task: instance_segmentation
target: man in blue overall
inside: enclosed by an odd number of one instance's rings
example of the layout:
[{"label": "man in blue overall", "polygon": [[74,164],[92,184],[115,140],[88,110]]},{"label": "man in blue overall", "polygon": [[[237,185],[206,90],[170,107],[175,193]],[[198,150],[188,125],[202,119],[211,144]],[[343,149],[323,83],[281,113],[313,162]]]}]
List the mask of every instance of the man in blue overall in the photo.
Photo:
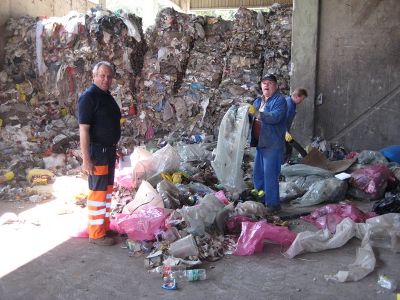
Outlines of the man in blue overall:
[{"label": "man in blue overall", "polygon": [[[253,182],[255,190],[262,190],[266,193],[263,197],[264,203],[272,213],[281,210],[279,194],[279,177],[283,160],[285,141],[285,134],[287,127],[286,119],[287,109],[287,105],[285,97],[278,91],[277,79],[274,75],[270,74],[263,77],[261,81],[262,96],[255,99],[253,106],[254,115],[255,119],[260,121],[260,132],[256,148],[256,155],[253,172]],[[256,137],[252,136],[252,143]],[[252,108],[248,111],[252,114]]]}]

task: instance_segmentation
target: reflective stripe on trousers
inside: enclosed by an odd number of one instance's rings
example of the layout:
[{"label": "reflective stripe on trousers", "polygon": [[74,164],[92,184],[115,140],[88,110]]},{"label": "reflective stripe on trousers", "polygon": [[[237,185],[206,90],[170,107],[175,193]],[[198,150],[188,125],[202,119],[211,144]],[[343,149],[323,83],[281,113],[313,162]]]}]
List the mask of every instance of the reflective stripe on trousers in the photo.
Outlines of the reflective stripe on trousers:
[{"label": "reflective stripe on trousers", "polygon": [[94,175],[89,175],[88,182],[89,180],[89,192],[87,204],[88,212],[88,230],[89,238],[96,239],[102,238],[109,229],[110,221],[110,210],[114,179],[115,159],[115,147],[103,147],[96,145],[91,145],[90,150],[90,154],[92,161],[95,165],[94,170]]}]

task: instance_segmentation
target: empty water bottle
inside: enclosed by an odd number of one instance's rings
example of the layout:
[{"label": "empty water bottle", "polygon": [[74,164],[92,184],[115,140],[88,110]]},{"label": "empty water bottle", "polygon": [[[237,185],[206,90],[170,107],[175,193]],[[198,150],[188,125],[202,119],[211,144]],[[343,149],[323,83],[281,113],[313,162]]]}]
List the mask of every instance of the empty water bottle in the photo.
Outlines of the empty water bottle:
[{"label": "empty water bottle", "polygon": [[173,271],[171,275],[175,278],[179,279],[183,279],[187,281],[196,281],[205,280],[206,278],[206,270],[204,269],[191,269],[193,270],[174,271]]}]

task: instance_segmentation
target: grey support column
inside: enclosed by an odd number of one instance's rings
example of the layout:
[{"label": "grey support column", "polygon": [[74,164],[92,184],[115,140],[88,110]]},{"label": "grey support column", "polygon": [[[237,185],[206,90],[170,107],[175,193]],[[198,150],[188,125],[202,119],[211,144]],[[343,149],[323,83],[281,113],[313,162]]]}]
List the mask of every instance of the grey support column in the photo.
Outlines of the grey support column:
[{"label": "grey support column", "polygon": [[308,93],[308,97],[297,109],[297,114],[292,129],[293,136],[297,140],[304,146],[309,143],[314,133],[314,119],[316,95],[317,65],[318,28],[319,10],[319,0],[294,0],[292,26],[291,72],[291,92],[297,87],[303,87],[307,89]]}]

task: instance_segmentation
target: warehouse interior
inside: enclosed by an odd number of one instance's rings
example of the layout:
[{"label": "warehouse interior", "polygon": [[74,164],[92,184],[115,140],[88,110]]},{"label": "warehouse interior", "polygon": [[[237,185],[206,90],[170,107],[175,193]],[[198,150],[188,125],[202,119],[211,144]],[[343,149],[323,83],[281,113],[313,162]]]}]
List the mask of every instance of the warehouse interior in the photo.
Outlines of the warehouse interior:
[{"label": "warehouse interior", "polygon": [[[398,299],[400,280],[400,144],[398,136],[400,103],[400,3],[396,0],[159,0],[137,1],[109,0],[4,0],[0,4],[0,235],[4,241],[0,247],[0,299],[205,299],[259,299],[334,299],[348,297],[355,299]],[[115,75],[110,91],[121,111],[120,159],[117,164],[112,199],[112,226],[118,232],[117,245],[104,247],[88,243],[86,230],[87,214],[88,176],[82,173],[77,104],[80,96],[92,83],[92,67],[100,60],[111,61]],[[307,155],[295,151],[281,170],[279,189],[282,211],[271,215],[251,190],[256,149],[247,145],[250,121],[248,108],[261,93],[260,83],[266,74],[275,74],[281,94],[288,96],[297,88],[304,88],[308,95],[299,107],[289,134]],[[192,237],[197,254],[174,257],[170,245]],[[187,270],[174,272],[174,289],[160,267],[169,264]],[[203,269],[207,279],[189,279],[186,271]]]}]

